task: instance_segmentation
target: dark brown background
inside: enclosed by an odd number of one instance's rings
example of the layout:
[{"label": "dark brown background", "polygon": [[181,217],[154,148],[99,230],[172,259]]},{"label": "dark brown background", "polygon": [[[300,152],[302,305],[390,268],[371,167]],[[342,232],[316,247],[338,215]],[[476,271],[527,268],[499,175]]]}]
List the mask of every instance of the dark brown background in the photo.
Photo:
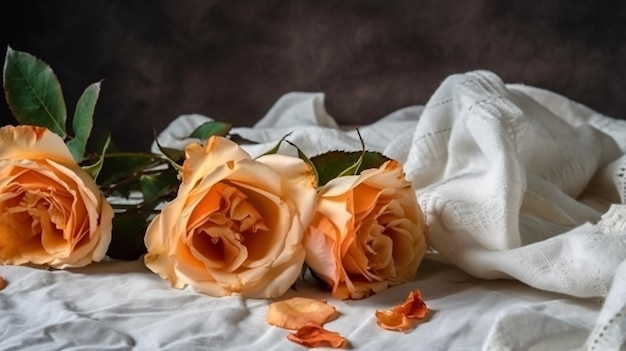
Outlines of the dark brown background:
[{"label": "dark brown background", "polygon": [[[170,1],[162,0],[76,0],[50,1],[14,0],[0,4],[0,45],[32,53],[50,64],[61,81],[70,114],[81,92],[88,84],[103,79],[103,88],[96,112],[96,128],[110,128],[119,147],[146,150],[153,137],[153,128],[160,130],[177,115],[188,113],[198,113],[233,122],[238,126],[251,125],[283,94],[290,91],[326,92],[328,112],[342,123],[367,123],[403,106],[425,103],[446,75],[477,69],[490,69],[509,83],[523,83],[553,90],[613,117],[626,117],[626,9],[623,1],[537,1],[535,6],[526,1],[479,0],[475,1],[287,0]],[[14,123],[4,101],[0,105],[0,123]]]}]

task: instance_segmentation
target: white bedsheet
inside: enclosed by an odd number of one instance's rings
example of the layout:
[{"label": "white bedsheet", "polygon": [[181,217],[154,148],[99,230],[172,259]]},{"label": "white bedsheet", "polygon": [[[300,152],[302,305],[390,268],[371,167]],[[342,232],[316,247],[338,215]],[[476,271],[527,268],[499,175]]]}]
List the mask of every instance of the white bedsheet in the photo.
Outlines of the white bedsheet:
[{"label": "white bedsheet", "polygon": [[[519,85],[506,85],[486,71],[448,77],[426,105],[405,108],[360,129],[369,149],[378,150],[405,163],[408,178],[413,181],[428,219],[434,251],[424,261],[415,280],[360,301],[336,301],[324,290],[302,285],[286,294],[324,298],[337,307],[339,317],[325,326],[346,336],[354,349],[373,350],[583,350],[613,350],[626,348],[626,263],[626,237],[623,176],[626,123],[599,114],[554,93]],[[24,267],[0,266],[0,273],[9,284],[0,294],[0,350],[195,350],[274,350],[303,349],[286,339],[287,331],[266,325],[264,320],[269,301],[235,297],[213,298],[188,289],[174,290],[164,281],[138,262],[104,262],[69,271],[53,271]],[[340,126],[324,111],[323,94],[291,93],[282,98],[254,128],[236,128],[238,134],[262,144],[246,147],[252,155],[260,153],[289,131],[291,140],[311,155],[333,148],[357,150],[360,144],[354,130]],[[375,324],[374,311],[400,303],[415,287],[420,289],[431,313],[422,323],[407,333],[384,331]],[[207,117],[189,114],[178,119],[158,137],[162,144],[178,148],[190,141],[181,139]]]},{"label": "white bedsheet", "polygon": [[[1,316],[0,343],[2,350],[208,350],[298,350],[305,349],[285,339],[288,331],[266,325],[264,318],[270,301],[245,299],[238,297],[213,298],[187,289],[180,291],[171,288],[168,283],[146,269],[140,261],[132,262],[107,262],[72,271],[50,271],[19,267],[2,267],[2,273],[10,284],[0,295]],[[427,259],[420,269],[418,280],[363,300],[343,302],[331,299],[329,294],[314,288],[289,291],[285,297],[296,295],[328,299],[340,313],[337,319],[326,325],[327,329],[339,332],[349,340],[355,350],[479,350],[496,319],[507,310],[541,308],[541,304],[551,303],[565,313],[571,308],[584,313],[585,319],[592,325],[600,300],[569,299],[565,296],[541,291],[512,280],[485,281],[474,278],[451,265]],[[386,331],[375,325],[374,309],[385,309],[402,301],[413,288],[420,288],[432,314],[408,334]],[[581,333],[570,341],[580,343],[587,336]]]}]

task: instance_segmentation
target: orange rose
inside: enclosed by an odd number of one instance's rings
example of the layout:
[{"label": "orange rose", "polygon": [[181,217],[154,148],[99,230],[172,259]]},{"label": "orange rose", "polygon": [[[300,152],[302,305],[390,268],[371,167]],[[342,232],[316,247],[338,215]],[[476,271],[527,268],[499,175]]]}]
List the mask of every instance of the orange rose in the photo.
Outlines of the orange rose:
[{"label": "orange rose", "polygon": [[427,227],[411,184],[405,180],[401,165],[394,160],[385,162],[380,168],[366,169],[359,175],[338,177],[327,183],[319,192],[317,212],[304,237],[304,245],[307,253],[306,262],[312,270],[332,287],[334,297],[342,299],[352,298],[359,299],[397,284],[413,279],[426,250]]},{"label": "orange rose", "polygon": [[235,143],[223,137],[211,137],[204,148],[199,144],[190,144],[185,148],[186,158],[183,166],[182,181],[177,197],[166,205],[149,226],[145,239],[148,252],[144,259],[147,267],[169,281],[174,287],[181,288],[187,284],[204,293],[215,296],[239,294],[246,297],[267,298],[281,296],[294,282],[300,273],[305,254],[302,244],[302,234],[314,214],[316,193],[314,172],[308,165],[298,158],[279,155],[267,155],[254,160]]},{"label": "orange rose", "polygon": [[45,128],[30,126],[5,126],[0,129],[0,263],[16,265],[30,263],[38,265],[48,265],[56,268],[79,267],[84,266],[93,261],[99,261],[105,256],[111,237],[113,211],[93,180],[75,161],[61,138]]}]

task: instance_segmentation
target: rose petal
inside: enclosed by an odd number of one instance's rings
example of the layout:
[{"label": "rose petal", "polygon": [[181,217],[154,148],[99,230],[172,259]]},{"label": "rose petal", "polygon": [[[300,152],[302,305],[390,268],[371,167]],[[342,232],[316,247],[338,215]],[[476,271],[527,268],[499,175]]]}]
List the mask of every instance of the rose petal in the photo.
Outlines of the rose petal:
[{"label": "rose petal", "polygon": [[394,312],[403,314],[410,318],[423,318],[428,314],[428,309],[422,298],[420,289],[415,289],[417,290],[411,291],[406,301],[401,305],[396,306],[391,310]]},{"label": "rose petal", "polygon": [[383,328],[389,330],[405,332],[414,326],[418,319],[424,318],[428,314],[428,309],[421,296],[420,290],[416,289],[410,293],[405,302],[402,304],[394,306],[390,311],[383,311],[377,310],[375,313],[377,320],[377,324]]},{"label": "rose petal", "polygon": [[0,278],[0,291],[4,289],[5,288],[7,284],[3,277],[1,275]]},{"label": "rose petal", "polygon": [[346,348],[348,345],[348,341],[336,332],[329,331],[318,325],[311,323],[298,329],[298,331],[287,336],[288,340],[297,343],[306,347],[318,347],[329,346],[333,348]]},{"label": "rose petal", "polygon": [[409,330],[413,325],[413,321],[409,319],[406,315],[399,313],[391,311],[384,311],[376,310],[375,315],[377,319],[377,324],[384,329],[395,331],[399,331],[403,332]]},{"label": "rose petal", "polygon": [[318,325],[322,325],[328,321],[334,316],[336,311],[335,307],[324,302],[302,297],[295,297],[290,299],[272,303],[269,307],[266,317],[266,321],[268,324],[283,328],[296,330],[309,323],[313,323]]}]

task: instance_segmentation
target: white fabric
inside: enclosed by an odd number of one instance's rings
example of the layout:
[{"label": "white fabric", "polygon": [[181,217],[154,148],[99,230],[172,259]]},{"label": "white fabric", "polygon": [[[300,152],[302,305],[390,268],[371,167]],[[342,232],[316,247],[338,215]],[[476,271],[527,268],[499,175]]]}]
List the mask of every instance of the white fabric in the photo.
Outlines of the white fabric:
[{"label": "white fabric", "polygon": [[[611,119],[554,93],[521,85],[506,85],[490,72],[472,72],[447,78],[425,106],[408,107],[360,129],[368,149],[379,151],[404,163],[407,178],[413,182],[430,227],[430,240],[434,250],[423,263],[416,280],[360,301],[341,302],[330,299],[328,292],[306,287],[287,293],[327,298],[342,314],[326,326],[347,337],[355,349],[500,350],[614,350],[626,348],[626,230],[625,179],[626,121]],[[23,267],[0,267],[0,272],[10,283],[1,293],[0,330],[0,349],[66,349],[78,344],[77,349],[128,349],[131,344],[137,349],[300,349],[284,339],[287,332],[266,326],[263,318],[269,301],[232,297],[216,299],[198,294],[190,289],[176,290],[137,263],[106,262],[73,272],[41,270]],[[340,127],[324,109],[323,94],[294,93],[285,95],[254,128],[238,128],[233,131],[260,144],[244,146],[253,156],[264,152],[288,132],[290,140],[311,156],[331,149],[360,150],[360,143],[354,128]],[[403,334],[383,331],[374,324],[374,310],[396,304],[418,286],[433,313],[413,331]],[[161,144],[178,148],[190,141],[183,138],[208,118],[190,114],[177,119],[158,137]],[[280,152],[295,153],[287,144]]]},{"label": "white fabric", "polygon": [[[171,288],[167,282],[146,269],[140,261],[128,262],[106,262],[71,271],[51,271],[21,267],[0,267],[0,272],[10,284],[0,294],[0,350],[33,350],[37,351],[72,350],[217,350],[305,350],[285,339],[289,332],[266,324],[265,317],[270,301],[233,297],[215,298],[200,294],[191,289],[178,290]],[[340,313],[337,319],[325,325],[328,329],[339,332],[349,340],[354,350],[469,350],[480,350],[491,326],[502,311],[535,303],[563,299],[558,295],[537,290],[515,281],[484,281],[475,279],[451,265],[428,259],[421,266],[419,280],[395,287],[363,300],[342,302],[332,299],[329,292],[319,288],[298,287],[298,291],[291,290],[283,297],[300,296],[327,299]],[[419,287],[432,313],[426,320],[408,333],[386,331],[375,325],[375,309],[386,309],[404,300],[410,291]]]}]

